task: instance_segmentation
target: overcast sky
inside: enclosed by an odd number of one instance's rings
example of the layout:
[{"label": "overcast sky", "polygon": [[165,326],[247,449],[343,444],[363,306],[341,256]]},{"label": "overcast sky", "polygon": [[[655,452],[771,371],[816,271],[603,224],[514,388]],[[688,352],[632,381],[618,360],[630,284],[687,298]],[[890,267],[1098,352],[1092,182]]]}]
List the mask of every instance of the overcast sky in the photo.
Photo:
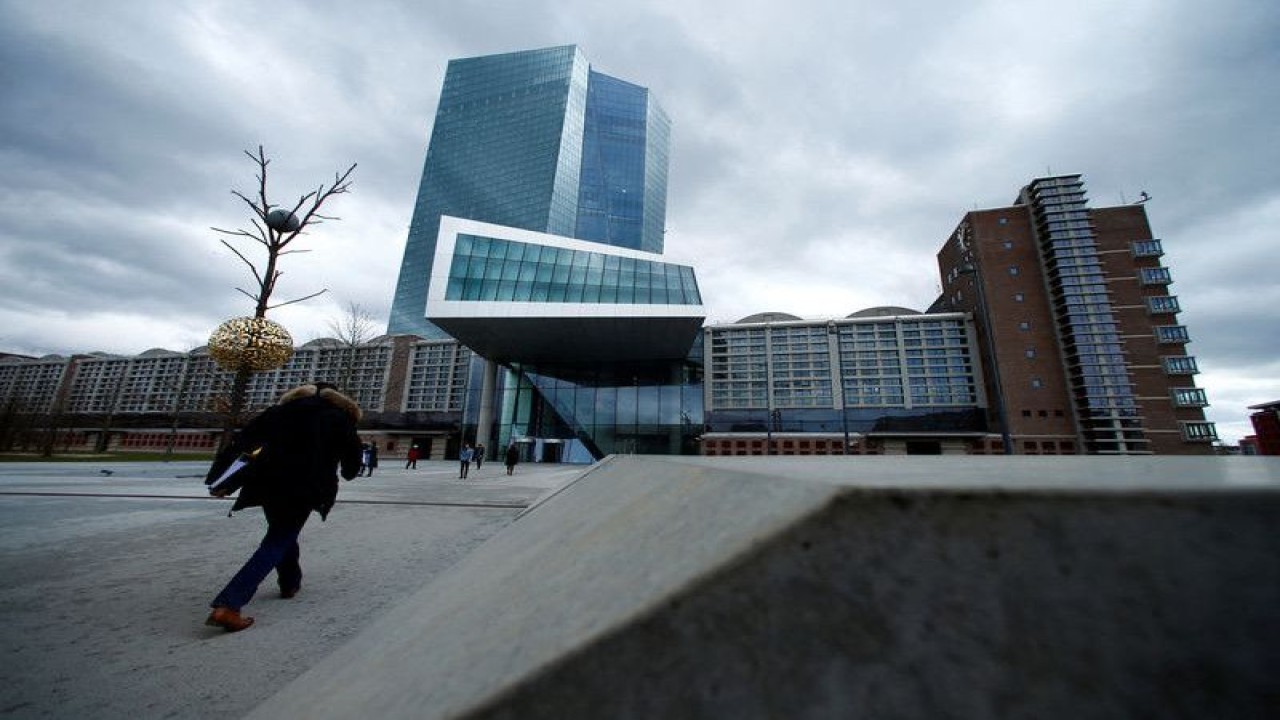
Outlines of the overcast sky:
[{"label": "overcast sky", "polygon": [[246,226],[247,210],[229,191],[255,192],[254,168],[242,152],[263,145],[270,159],[269,197],[285,205],[358,162],[352,194],[336,197],[327,209],[342,220],[317,226],[302,242],[311,253],[288,256],[276,299],[328,290],[327,295],[271,313],[301,342],[325,335],[352,302],[386,321],[446,62],[453,58],[577,43],[595,69],[650,88],[673,120],[666,254],[697,269],[711,322],[728,322],[762,310],[830,318],[879,304],[926,308],[939,291],[935,253],[967,210],[1008,205],[1027,181],[1048,174],[1082,173],[1094,207],[1132,202],[1146,190],[1150,220],[1165,249],[1215,422],[1228,442],[1250,432],[1246,405],[1280,399],[1280,295],[1276,235],[1280,218],[1280,3],[1273,0],[982,1],[854,0],[601,2],[597,0],[446,2],[183,0],[0,0],[0,351],[35,355],[95,351],[133,354],[155,347],[184,351],[203,345],[220,320],[251,313],[249,272],[209,228]]}]

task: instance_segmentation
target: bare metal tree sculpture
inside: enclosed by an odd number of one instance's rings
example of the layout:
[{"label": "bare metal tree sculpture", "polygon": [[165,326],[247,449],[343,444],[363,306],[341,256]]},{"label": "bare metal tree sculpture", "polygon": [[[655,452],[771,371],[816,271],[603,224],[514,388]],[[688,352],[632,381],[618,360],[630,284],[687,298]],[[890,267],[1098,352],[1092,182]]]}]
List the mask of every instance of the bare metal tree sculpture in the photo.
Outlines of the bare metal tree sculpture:
[{"label": "bare metal tree sculpture", "polygon": [[[261,266],[250,258],[250,253],[243,251],[226,238],[220,241],[248,266],[257,286],[251,290],[237,287],[238,291],[255,302],[254,319],[262,320],[269,310],[307,300],[327,292],[325,288],[304,296],[272,304],[272,297],[281,274],[280,260],[285,255],[310,251],[291,247],[292,243],[310,227],[339,218],[321,213],[322,206],[333,197],[349,192],[352,181],[351,177],[356,167],[354,163],[340,174],[335,173],[334,181],[327,187],[322,184],[315,190],[300,196],[291,208],[271,204],[268,199],[267,172],[270,162],[260,144],[256,154],[246,150],[246,154],[257,167],[258,190],[255,197],[234,189],[231,193],[245,203],[252,212],[251,229],[242,228],[231,230],[213,227],[214,231],[233,240],[248,240],[260,244],[266,251],[265,265]],[[249,380],[253,370],[244,362],[236,367],[228,407],[228,422],[224,443],[229,440],[231,430],[239,423],[244,407]]]},{"label": "bare metal tree sculpture", "polygon": [[264,317],[268,310],[313,298],[327,291],[323,289],[308,295],[272,305],[270,301],[279,277],[283,274],[279,267],[279,258],[284,255],[310,251],[301,249],[285,249],[310,226],[340,218],[321,214],[320,209],[331,197],[349,192],[352,174],[357,165],[353,163],[344,173],[335,175],[334,182],[327,188],[322,184],[316,190],[301,196],[291,209],[271,205],[267,198],[267,169],[270,162],[260,144],[256,155],[248,151],[244,152],[257,166],[258,193],[254,199],[235,189],[231,193],[248,205],[254,216],[251,220],[253,230],[211,228],[216,232],[235,238],[247,238],[262,245],[267,251],[266,265],[262,270],[239,249],[225,239],[220,241],[248,266],[257,284],[256,292],[251,292],[241,288],[236,289],[256,302],[255,317]]}]

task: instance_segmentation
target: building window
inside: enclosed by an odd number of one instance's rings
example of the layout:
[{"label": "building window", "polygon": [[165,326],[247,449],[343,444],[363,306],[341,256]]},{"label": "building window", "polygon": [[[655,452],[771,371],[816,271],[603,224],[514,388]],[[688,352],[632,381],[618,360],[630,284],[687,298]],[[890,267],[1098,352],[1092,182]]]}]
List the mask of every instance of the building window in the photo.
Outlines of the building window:
[{"label": "building window", "polygon": [[1036,358],[1036,350],[1033,348],[1027,348],[1024,352],[1026,358]]},{"label": "building window", "polygon": [[1211,422],[1182,422],[1181,425],[1182,436],[1185,441],[1215,441],[1219,439],[1216,430],[1215,424]]},{"label": "building window", "polygon": [[1020,331],[1030,331],[1030,321],[1020,321],[1018,326]]},{"label": "building window", "polygon": [[1012,241],[1004,240],[1002,246],[1005,250],[1009,250],[1013,248],[1013,244]]},{"label": "building window", "polygon": [[567,249],[475,235],[458,234],[445,299],[456,301],[508,301],[550,303],[592,303],[661,305],[674,304],[701,304],[691,267],[595,252]]},{"label": "building window", "polygon": [[1166,375],[1184,375],[1198,374],[1198,365],[1194,356],[1165,356],[1161,358]]},{"label": "building window", "polygon": [[1156,239],[1136,241],[1132,243],[1132,252],[1135,257],[1159,257],[1163,255],[1162,245],[1160,240]]},{"label": "building window", "polygon": [[1038,389],[1043,387],[1043,382],[1041,378],[1037,377],[1033,377],[1031,380],[1031,387]]},{"label": "building window", "polygon": [[1157,340],[1161,343],[1167,343],[1171,344],[1182,343],[1190,342],[1189,334],[1185,326],[1179,325],[1169,325],[1155,327]]},{"label": "building window", "polygon": [[1139,268],[1139,279],[1143,285],[1165,285],[1172,282],[1171,274],[1168,268],[1162,267],[1156,267],[1152,268]]},{"label": "building window", "polygon": [[1014,276],[1019,275],[1020,271],[1019,266],[1009,266],[1008,271],[1009,275]]},{"label": "building window", "polygon": [[1198,388],[1173,388],[1171,391],[1173,402],[1176,407],[1205,407],[1209,405],[1205,391]]},{"label": "building window", "polygon": [[1015,293],[1013,297],[1014,301],[1020,303],[1025,301],[1025,293]]},{"label": "building window", "polygon": [[1006,217],[1000,217],[997,221],[999,225],[1007,225],[1008,221]]}]

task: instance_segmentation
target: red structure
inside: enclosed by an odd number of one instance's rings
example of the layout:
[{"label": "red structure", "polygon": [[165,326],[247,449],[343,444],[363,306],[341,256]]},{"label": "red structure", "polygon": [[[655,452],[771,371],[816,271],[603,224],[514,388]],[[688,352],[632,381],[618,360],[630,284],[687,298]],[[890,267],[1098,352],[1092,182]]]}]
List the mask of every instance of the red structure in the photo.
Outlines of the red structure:
[{"label": "red structure", "polygon": [[1257,452],[1258,455],[1280,456],[1280,400],[1248,407],[1255,412],[1251,416],[1251,421],[1255,431]]}]

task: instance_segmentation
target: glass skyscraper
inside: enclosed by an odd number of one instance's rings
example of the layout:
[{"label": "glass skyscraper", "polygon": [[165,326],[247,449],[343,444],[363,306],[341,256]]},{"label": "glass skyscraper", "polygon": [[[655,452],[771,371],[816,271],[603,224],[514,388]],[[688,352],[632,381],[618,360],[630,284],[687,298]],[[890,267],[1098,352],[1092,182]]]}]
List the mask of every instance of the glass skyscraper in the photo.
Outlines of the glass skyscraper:
[{"label": "glass skyscraper", "polygon": [[653,253],[662,253],[670,121],[645,88],[593,71],[576,45],[453,60],[448,65],[391,311],[388,332],[415,334],[430,338],[446,337],[444,332],[425,318],[425,311],[441,216],[449,216]]}]

